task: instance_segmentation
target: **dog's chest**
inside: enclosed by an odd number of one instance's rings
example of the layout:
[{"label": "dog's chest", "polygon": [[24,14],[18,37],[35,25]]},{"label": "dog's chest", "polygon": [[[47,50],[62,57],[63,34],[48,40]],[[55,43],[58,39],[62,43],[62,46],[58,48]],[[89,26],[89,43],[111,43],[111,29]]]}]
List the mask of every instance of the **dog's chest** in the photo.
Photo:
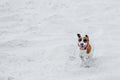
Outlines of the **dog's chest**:
[{"label": "dog's chest", "polygon": [[87,56],[88,54],[87,55],[86,50],[80,50],[80,51],[79,55],[82,56]]},{"label": "dog's chest", "polygon": [[86,54],[86,50],[80,50],[80,54]]},{"label": "dog's chest", "polygon": [[80,50],[79,56],[82,57],[80,56],[87,58],[88,57],[92,57],[92,53],[91,52],[88,54],[87,55],[86,50]]}]

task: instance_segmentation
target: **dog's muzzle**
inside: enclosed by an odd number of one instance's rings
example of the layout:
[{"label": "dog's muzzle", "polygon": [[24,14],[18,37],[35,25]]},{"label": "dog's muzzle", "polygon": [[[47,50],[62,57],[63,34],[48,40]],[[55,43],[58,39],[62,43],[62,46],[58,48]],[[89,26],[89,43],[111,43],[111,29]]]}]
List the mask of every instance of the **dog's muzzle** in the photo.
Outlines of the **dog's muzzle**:
[{"label": "dog's muzzle", "polygon": [[79,49],[81,50],[85,50],[86,48],[86,44],[85,46],[82,42],[81,44],[78,44]]}]

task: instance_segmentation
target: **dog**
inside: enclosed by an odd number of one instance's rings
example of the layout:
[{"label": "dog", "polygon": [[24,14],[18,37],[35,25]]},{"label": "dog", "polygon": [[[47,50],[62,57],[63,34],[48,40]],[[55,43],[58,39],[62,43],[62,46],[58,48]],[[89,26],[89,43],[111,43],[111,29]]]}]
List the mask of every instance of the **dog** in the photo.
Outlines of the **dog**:
[{"label": "dog", "polygon": [[83,37],[79,34],[77,34],[78,40],[78,47],[80,51],[79,55],[83,63],[84,61],[85,65],[87,63],[88,65],[88,63],[92,57],[92,48],[90,44],[89,37],[90,36],[86,35]]}]

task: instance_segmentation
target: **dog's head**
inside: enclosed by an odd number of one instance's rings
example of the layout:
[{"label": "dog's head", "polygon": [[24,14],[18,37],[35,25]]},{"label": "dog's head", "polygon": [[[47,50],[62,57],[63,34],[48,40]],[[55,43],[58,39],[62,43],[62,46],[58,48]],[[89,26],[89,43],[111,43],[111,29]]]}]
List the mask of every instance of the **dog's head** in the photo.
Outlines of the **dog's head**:
[{"label": "dog's head", "polygon": [[81,50],[85,50],[87,46],[89,43],[89,39],[88,35],[86,35],[83,37],[82,38],[80,34],[77,34],[78,40],[78,46],[79,46]]}]

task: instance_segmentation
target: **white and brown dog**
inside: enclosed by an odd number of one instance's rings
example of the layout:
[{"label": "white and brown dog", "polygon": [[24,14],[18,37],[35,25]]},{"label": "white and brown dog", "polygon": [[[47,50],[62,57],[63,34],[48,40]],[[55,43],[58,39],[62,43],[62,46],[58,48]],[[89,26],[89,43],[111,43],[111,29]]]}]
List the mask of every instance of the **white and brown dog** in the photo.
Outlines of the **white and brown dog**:
[{"label": "white and brown dog", "polygon": [[83,37],[82,38],[80,34],[77,34],[78,40],[78,46],[80,50],[80,51],[79,55],[82,61],[84,62],[88,61],[87,62],[91,59],[92,55],[91,51],[92,49],[92,48],[90,44],[88,35],[86,35]]}]

